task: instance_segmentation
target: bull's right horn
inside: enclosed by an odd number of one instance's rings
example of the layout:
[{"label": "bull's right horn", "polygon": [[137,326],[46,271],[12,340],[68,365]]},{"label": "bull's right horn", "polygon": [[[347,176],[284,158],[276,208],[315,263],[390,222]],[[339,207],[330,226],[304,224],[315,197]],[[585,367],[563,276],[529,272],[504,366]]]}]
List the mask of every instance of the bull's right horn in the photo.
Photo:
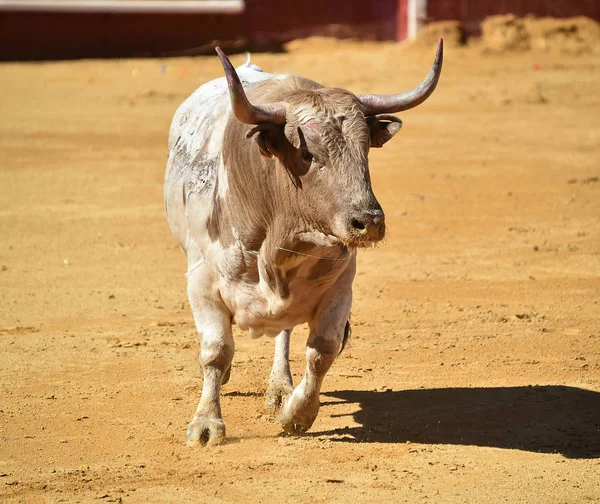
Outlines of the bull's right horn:
[{"label": "bull's right horn", "polygon": [[215,49],[223,66],[228,85],[232,108],[234,114],[239,121],[248,124],[257,125],[263,123],[277,124],[282,125],[286,123],[286,106],[284,102],[279,102],[257,106],[251,104],[246,97],[244,90],[238,75],[231,63],[220,47],[216,47]]}]

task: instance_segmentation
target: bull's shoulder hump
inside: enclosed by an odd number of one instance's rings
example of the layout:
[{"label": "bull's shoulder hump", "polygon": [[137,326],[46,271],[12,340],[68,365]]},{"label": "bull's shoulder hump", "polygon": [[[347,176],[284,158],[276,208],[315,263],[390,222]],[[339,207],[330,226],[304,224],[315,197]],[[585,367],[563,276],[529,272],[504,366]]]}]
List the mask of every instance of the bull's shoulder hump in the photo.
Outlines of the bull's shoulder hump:
[{"label": "bull's shoulder hump", "polygon": [[[230,111],[228,104],[228,90],[226,77],[220,77],[204,84],[194,91],[179,107],[174,115],[171,127],[172,138],[176,139],[181,132],[182,127],[187,124],[203,122],[209,117],[214,116],[216,111],[220,113]],[[254,64],[244,64],[236,69],[244,87],[251,88],[256,84],[270,80],[280,80],[286,78],[287,74],[273,74],[264,72]]]},{"label": "bull's shoulder hump", "polygon": [[[215,100],[227,94],[228,90],[227,82],[225,77],[220,77],[202,85],[186,100],[182,106],[189,102],[197,106],[203,104],[215,104]],[[265,72],[255,65],[243,65],[236,70],[244,87],[250,87],[257,83],[269,80],[279,80],[284,78],[288,75],[282,74],[273,74]]]}]

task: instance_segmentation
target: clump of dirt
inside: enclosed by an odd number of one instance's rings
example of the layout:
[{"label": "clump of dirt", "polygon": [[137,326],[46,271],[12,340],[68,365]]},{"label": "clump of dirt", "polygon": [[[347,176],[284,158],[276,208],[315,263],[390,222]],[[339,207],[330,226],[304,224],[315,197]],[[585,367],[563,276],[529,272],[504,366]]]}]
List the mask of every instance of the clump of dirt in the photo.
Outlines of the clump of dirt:
[{"label": "clump of dirt", "polygon": [[445,47],[459,47],[465,45],[467,38],[464,30],[460,21],[442,21],[431,23],[425,26],[419,31],[417,36],[411,45],[415,47],[424,48],[429,48],[436,45],[440,38],[444,39]]},{"label": "clump of dirt", "polygon": [[492,51],[521,50],[527,50],[531,48],[530,35],[524,19],[511,14],[506,15],[490,16],[481,23],[482,36],[480,41],[485,48]]},{"label": "clump of dirt", "polygon": [[525,20],[530,34],[532,48],[536,49],[567,52],[571,53],[594,52],[600,52],[600,23],[586,17],[581,16],[577,17],[564,19],[550,18],[529,18]]},{"label": "clump of dirt", "polygon": [[555,51],[569,53],[600,52],[600,23],[584,16],[569,18],[538,18],[531,16],[522,18],[509,14],[498,16],[492,16],[485,19],[481,24],[482,33],[480,41],[485,50],[497,52],[511,51],[538,50]]}]

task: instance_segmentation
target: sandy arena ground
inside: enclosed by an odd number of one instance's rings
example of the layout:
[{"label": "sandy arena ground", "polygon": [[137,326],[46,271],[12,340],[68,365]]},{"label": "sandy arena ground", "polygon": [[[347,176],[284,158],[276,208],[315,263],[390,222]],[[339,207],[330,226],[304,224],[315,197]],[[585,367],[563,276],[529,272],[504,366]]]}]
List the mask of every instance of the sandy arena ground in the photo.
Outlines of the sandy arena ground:
[{"label": "sandy arena ground", "polygon": [[[195,87],[223,73],[216,57],[152,60],[0,64],[0,501],[12,503],[88,502],[92,503],[435,502],[586,503],[600,500],[600,57],[527,52],[492,56],[475,49],[448,48],[439,89],[425,105],[403,114],[404,130],[384,148],[371,153],[373,187],[387,214],[389,235],[383,247],[360,253],[353,311],[354,334],[351,346],[334,365],[324,384],[321,412],[311,431],[303,437],[282,437],[277,422],[262,409],[274,342],[265,338],[254,341],[238,330],[232,380],[224,387],[223,408],[230,443],[211,449],[187,449],[182,439],[202,389],[197,360],[198,343],[186,298],[185,261],[168,230],[163,212],[162,191],[168,127],[175,109]],[[434,49],[405,49],[392,44],[306,42],[294,45],[288,54],[256,54],[253,60],[267,70],[290,71],[357,92],[395,92],[413,87],[427,73]],[[293,335],[292,364],[296,383],[303,372],[305,328]]]}]

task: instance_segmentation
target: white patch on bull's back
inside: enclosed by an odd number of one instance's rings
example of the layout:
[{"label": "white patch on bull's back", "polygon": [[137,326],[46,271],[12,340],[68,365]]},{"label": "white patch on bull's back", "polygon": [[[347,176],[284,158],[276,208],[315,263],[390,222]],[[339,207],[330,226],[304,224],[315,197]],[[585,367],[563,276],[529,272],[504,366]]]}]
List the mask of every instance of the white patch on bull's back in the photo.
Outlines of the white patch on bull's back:
[{"label": "white patch on bull's back", "polygon": [[[227,190],[228,185],[225,168],[222,163],[223,136],[226,125],[231,115],[231,108],[226,79],[222,77],[206,83],[199,88],[183,102],[174,115],[171,125],[169,137],[169,156],[165,178],[165,205],[169,226],[183,248],[187,251],[190,231],[187,224],[190,211],[207,217],[211,214],[214,203],[214,194],[213,189],[218,180],[221,193]],[[254,65],[243,65],[239,70],[241,76],[247,84],[280,77],[262,71]],[[207,229],[195,229],[194,234],[203,255]]]}]

